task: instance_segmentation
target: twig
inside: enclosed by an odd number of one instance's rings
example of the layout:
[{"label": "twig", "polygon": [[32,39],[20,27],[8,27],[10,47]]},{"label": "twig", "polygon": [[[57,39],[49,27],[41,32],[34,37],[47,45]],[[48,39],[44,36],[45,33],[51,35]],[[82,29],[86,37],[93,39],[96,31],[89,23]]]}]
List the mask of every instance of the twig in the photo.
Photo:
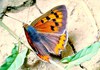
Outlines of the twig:
[{"label": "twig", "polygon": [[[70,38],[68,38],[68,42],[72,49],[75,55],[76,52],[77,54],[77,52],[73,44],[74,43],[72,43]],[[83,69],[87,70],[85,67],[80,64],[79,66]]]},{"label": "twig", "polygon": [[21,22],[22,23],[26,23],[24,22],[19,20],[10,16],[6,14],[4,14],[5,16],[15,20]]},{"label": "twig", "polygon": [[37,8],[41,14],[43,14],[43,13],[37,5],[36,3],[35,6]]},{"label": "twig", "polygon": [[77,52],[73,44],[74,43],[72,43],[70,38],[68,38],[68,42],[72,49],[75,55],[76,52],[77,54]]}]

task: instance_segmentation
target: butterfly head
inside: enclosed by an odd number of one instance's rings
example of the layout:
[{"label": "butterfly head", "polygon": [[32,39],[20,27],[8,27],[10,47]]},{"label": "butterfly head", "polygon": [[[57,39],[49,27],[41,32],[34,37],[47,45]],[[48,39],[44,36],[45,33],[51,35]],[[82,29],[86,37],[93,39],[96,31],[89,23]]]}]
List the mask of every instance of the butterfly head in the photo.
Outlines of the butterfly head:
[{"label": "butterfly head", "polygon": [[23,26],[26,30],[29,25],[24,23]]}]

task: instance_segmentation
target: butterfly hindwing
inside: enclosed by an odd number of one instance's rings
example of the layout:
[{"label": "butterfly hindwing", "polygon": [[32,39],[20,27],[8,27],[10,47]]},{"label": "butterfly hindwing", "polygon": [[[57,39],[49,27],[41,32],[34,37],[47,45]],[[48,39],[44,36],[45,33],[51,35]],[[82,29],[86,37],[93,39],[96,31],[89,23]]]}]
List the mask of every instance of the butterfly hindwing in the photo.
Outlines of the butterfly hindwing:
[{"label": "butterfly hindwing", "polygon": [[49,53],[55,55],[59,56],[61,53],[59,53],[63,50],[64,50],[65,47],[68,39],[68,35],[66,30],[63,34],[57,34],[59,35],[54,34],[56,35],[52,34],[46,34],[48,33],[44,34],[46,33],[40,33],[39,36],[41,43],[45,46]]}]

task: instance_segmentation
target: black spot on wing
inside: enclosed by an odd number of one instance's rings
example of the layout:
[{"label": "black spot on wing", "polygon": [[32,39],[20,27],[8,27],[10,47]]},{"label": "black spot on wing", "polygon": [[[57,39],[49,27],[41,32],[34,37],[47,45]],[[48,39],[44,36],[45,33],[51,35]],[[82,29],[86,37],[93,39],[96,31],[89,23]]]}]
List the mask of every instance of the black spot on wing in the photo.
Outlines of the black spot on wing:
[{"label": "black spot on wing", "polygon": [[55,31],[54,30],[54,26],[51,26],[51,30]]},{"label": "black spot on wing", "polygon": [[58,26],[59,26],[58,22],[55,22],[55,25]]},{"label": "black spot on wing", "polygon": [[43,22],[45,21],[41,20],[42,23],[45,23]]},{"label": "black spot on wing", "polygon": [[60,17],[56,14],[58,13],[55,13],[53,14],[57,17],[55,18],[59,18]]},{"label": "black spot on wing", "polygon": [[58,13],[56,13],[51,10],[51,14],[53,14],[57,17],[55,18],[59,18],[60,17],[56,14]]},{"label": "black spot on wing", "polygon": [[54,13],[51,9],[51,14],[55,14]]},{"label": "black spot on wing", "polygon": [[51,19],[55,22],[57,20],[55,19]]},{"label": "black spot on wing", "polygon": [[45,18],[48,20],[50,20],[50,17],[48,16]]}]

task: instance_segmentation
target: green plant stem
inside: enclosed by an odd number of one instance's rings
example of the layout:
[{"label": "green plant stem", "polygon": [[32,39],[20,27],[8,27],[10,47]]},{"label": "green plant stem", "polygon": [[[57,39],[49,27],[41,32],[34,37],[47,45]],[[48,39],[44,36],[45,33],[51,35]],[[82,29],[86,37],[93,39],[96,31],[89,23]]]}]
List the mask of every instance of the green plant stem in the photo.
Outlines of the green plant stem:
[{"label": "green plant stem", "polygon": [[0,20],[0,26],[2,27],[10,33],[10,35],[14,37],[17,41],[21,43],[26,47],[32,51],[32,49],[24,44],[22,39],[18,38],[20,37],[18,36],[7,26]]}]

